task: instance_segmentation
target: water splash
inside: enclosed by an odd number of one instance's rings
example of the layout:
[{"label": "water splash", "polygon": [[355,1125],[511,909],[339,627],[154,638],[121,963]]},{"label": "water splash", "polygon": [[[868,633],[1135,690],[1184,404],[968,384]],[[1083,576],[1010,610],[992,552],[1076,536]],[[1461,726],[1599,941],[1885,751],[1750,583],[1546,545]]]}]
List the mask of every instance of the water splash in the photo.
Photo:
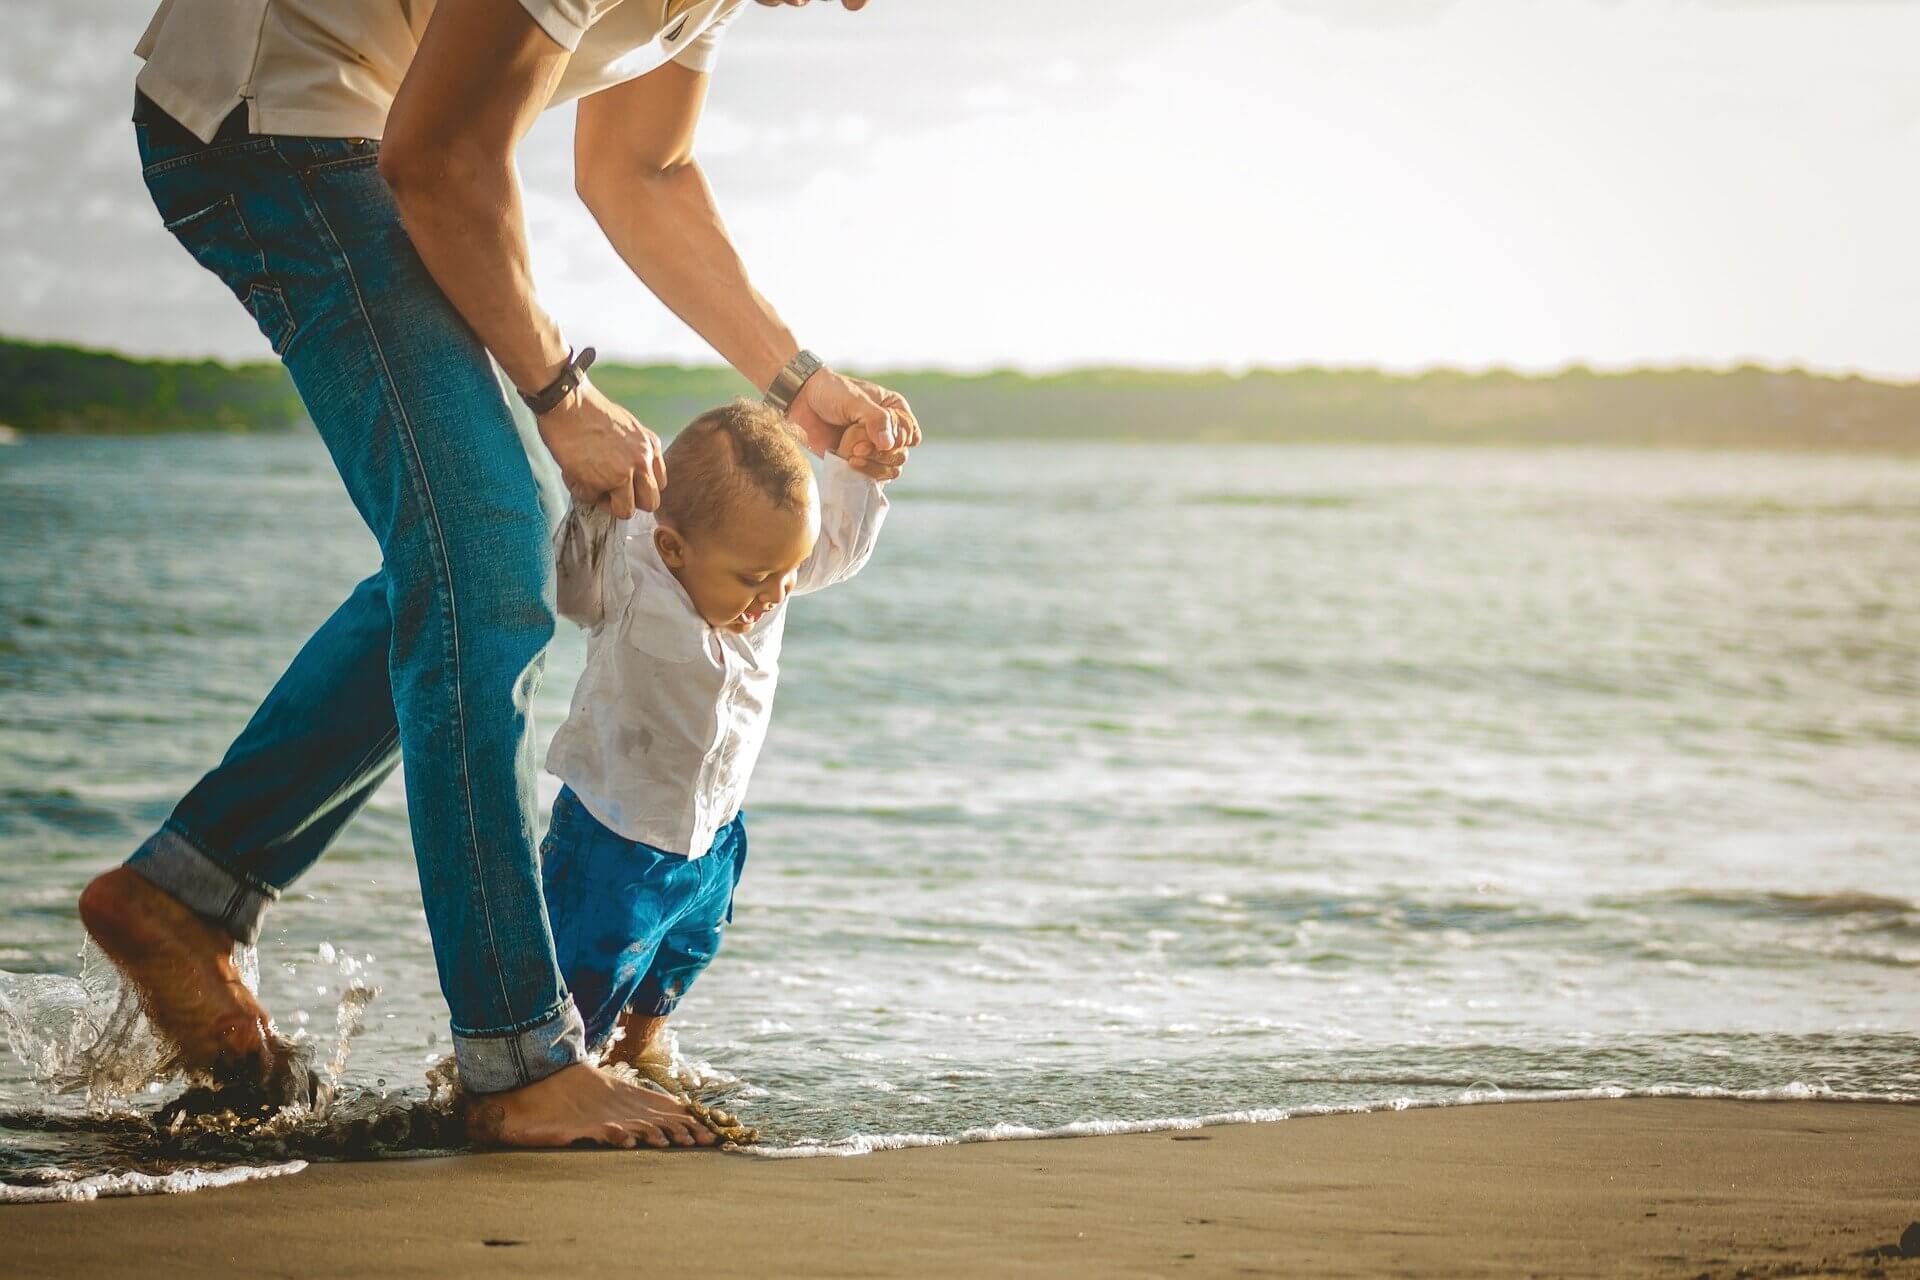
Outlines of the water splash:
[{"label": "water splash", "polygon": [[[344,1084],[349,1056],[379,989],[365,980],[366,963],[323,943],[319,955],[341,978],[332,1043],[323,1051],[303,1027],[284,1040],[290,1050],[282,1072],[298,1089],[217,1088],[181,1068],[176,1051],[150,1025],[139,999],[107,958],[89,942],[82,949],[81,975],[0,973],[0,1033],[46,1100],[39,1108],[0,1113],[0,1203],[91,1199],[103,1196],[172,1193],[297,1172],[308,1157],[353,1158],[460,1147],[465,1138],[447,1089],[421,1103],[352,1091]],[[250,990],[259,982],[258,956],[252,948],[238,948],[235,964]],[[182,1078],[189,1087],[155,1112],[138,1104]],[[325,1057],[318,1073],[308,1064]]]},{"label": "water splash", "polygon": [[0,973],[0,1026],[11,1049],[37,1083],[53,1094],[83,1094],[90,1110],[100,1111],[129,1100],[151,1084],[163,1084],[179,1072],[175,1052],[153,1031],[137,995],[121,982],[117,969],[90,940],[83,946],[80,976]]}]

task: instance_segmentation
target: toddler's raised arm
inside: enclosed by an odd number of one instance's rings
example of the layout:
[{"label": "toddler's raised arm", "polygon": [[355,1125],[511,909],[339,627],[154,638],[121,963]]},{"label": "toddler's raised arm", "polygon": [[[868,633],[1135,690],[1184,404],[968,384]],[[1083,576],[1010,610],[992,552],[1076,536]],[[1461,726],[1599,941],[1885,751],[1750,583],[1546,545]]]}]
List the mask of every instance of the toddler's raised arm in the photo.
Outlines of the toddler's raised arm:
[{"label": "toddler's raised arm", "polygon": [[829,453],[823,461],[820,478],[821,530],[813,550],[798,570],[794,593],[801,594],[818,590],[850,578],[863,567],[871,555],[889,506],[882,484],[858,472],[840,456]]}]

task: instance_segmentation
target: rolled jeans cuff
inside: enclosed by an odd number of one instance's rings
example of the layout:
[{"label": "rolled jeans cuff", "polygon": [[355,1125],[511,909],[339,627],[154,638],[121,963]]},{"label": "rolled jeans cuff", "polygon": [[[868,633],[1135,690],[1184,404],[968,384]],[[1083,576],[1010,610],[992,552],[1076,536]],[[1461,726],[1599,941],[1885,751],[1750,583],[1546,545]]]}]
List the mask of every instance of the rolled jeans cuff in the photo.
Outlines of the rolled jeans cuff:
[{"label": "rolled jeans cuff", "polygon": [[558,1007],[531,1025],[495,1032],[474,1032],[453,1028],[454,1051],[462,1086],[472,1093],[496,1093],[524,1087],[587,1058],[584,1021],[570,995]]},{"label": "rolled jeans cuff", "polygon": [[247,880],[219,863],[180,829],[168,824],[143,843],[127,861],[127,867],[199,915],[221,927],[244,945],[257,944],[266,908],[280,897],[278,888]]}]

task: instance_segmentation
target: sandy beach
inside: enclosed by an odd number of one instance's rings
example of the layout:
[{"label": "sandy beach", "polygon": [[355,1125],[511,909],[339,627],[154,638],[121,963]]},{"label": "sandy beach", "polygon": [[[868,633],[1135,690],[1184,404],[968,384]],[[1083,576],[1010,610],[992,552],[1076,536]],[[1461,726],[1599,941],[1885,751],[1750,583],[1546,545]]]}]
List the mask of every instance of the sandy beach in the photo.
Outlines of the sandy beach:
[{"label": "sandy beach", "polygon": [[612,1267],[693,1275],[1570,1275],[1920,1275],[1920,1258],[1898,1257],[1893,1245],[1920,1210],[1920,1105],[1624,1100],[1487,1106],[1323,1117],[1168,1133],[903,1150],[853,1158],[767,1160],[738,1155],[593,1153],[509,1154],[319,1166],[297,1176],[195,1194],[8,1209],[0,1271],[23,1276],[195,1274],[461,1276],[579,1273]]}]

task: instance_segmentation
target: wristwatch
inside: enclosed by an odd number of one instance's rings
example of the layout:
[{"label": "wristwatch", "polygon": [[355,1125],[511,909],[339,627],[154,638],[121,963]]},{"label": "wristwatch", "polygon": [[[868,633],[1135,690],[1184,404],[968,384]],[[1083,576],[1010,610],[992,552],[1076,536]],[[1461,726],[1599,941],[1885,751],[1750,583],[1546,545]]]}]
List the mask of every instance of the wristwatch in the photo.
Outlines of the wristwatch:
[{"label": "wristwatch", "polygon": [[570,350],[567,364],[555,379],[542,389],[535,393],[519,392],[520,396],[537,417],[555,409],[580,383],[586,371],[596,359],[596,350],[587,346],[576,354]]},{"label": "wristwatch", "polygon": [[823,361],[810,350],[801,349],[780,371],[766,391],[763,402],[785,415],[808,377],[823,367]]}]

